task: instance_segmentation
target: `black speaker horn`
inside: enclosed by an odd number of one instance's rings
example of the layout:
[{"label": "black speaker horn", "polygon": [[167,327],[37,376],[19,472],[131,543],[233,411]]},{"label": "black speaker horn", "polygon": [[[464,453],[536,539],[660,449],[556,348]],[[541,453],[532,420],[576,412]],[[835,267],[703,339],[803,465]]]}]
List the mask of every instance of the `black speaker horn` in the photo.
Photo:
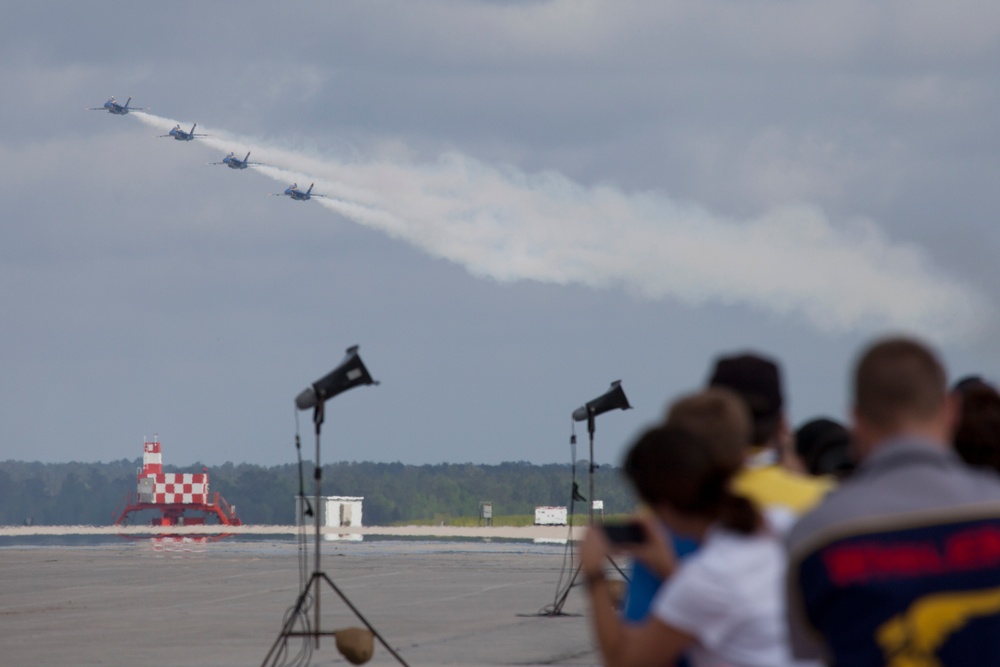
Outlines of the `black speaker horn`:
[{"label": "black speaker horn", "polygon": [[379,385],[377,381],[373,380],[358,353],[358,345],[347,348],[345,358],[338,366],[325,376],[315,382],[300,393],[295,400],[296,406],[301,410],[309,409],[347,390],[360,385]]},{"label": "black speaker horn", "polygon": [[608,411],[616,409],[628,410],[632,408],[622,388],[620,379],[611,383],[611,388],[604,394],[586,403],[585,405],[578,408],[572,413],[572,418],[576,421],[584,421]]}]

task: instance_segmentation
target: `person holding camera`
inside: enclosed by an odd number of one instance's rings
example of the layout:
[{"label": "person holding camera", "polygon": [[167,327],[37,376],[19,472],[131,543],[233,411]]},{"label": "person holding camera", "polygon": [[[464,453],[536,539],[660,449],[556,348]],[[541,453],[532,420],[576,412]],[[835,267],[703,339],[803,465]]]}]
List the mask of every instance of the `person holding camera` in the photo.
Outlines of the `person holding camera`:
[{"label": "person holding camera", "polygon": [[[611,667],[637,667],[669,664],[683,654],[694,667],[769,665],[775,667],[818,664],[793,661],[788,645],[783,590],[786,556],[779,533],[795,518],[791,513],[773,509],[765,517],[750,500],[729,490],[733,477],[741,468],[741,456],[720,456],[718,443],[706,443],[704,437],[674,425],[659,425],[648,430],[630,447],[623,470],[653,516],[640,519],[642,546],[648,558],[664,564],[668,577],[655,596],[649,617],[640,624],[629,624],[616,612],[604,566],[616,549],[604,529],[589,529],[580,547],[581,568],[589,591],[596,642],[605,664]],[[660,524],[677,533],[699,541],[700,549],[683,561],[677,561]]]}]

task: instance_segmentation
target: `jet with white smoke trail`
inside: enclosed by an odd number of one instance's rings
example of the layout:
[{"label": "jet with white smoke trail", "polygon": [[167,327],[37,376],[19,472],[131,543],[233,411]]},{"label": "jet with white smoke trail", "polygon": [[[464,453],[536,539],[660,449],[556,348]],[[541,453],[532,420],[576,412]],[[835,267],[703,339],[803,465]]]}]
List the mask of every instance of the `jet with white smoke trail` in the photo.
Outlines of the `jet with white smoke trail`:
[{"label": "jet with white smoke trail", "polygon": [[126,115],[131,111],[146,111],[147,109],[139,107],[130,107],[131,97],[129,97],[123,105],[115,101],[115,97],[111,96],[104,104],[102,107],[92,108],[88,108],[84,110],[102,111],[106,111],[114,115]]},{"label": "jet with white smoke trail", "polygon": [[[911,244],[893,243],[873,222],[861,220],[837,229],[820,209],[808,206],[781,207],[747,220],[731,219],[657,193],[632,193],[607,185],[585,187],[556,172],[526,174],[511,166],[498,167],[452,152],[431,163],[418,163],[394,156],[348,161],[277,148],[215,130],[202,143],[223,150],[237,141],[267,161],[258,171],[279,182],[313,182],[329,196],[319,204],[346,218],[412,244],[433,255],[461,264],[472,274],[500,281],[531,280],[605,288],[620,287],[648,299],[674,298],[689,304],[735,303],[799,317],[828,333],[901,327],[937,339],[963,339],[976,335],[989,308],[975,290],[935,268],[924,251]],[[176,122],[147,113],[135,113],[143,122],[166,130]]]},{"label": "jet with white smoke trail", "polygon": [[224,157],[222,161],[209,163],[211,165],[223,165],[227,166],[231,169],[240,170],[244,170],[252,166],[260,166],[260,163],[254,162],[250,162],[249,158],[252,151],[248,151],[246,155],[243,159],[238,158],[233,151],[230,151],[229,155]]},{"label": "jet with white smoke trail", "polygon": [[194,139],[208,136],[209,135],[194,132],[197,126],[197,122],[193,125],[190,131],[186,131],[182,129],[179,123],[170,130],[168,134],[158,136],[162,138],[172,138],[179,141],[190,141]]},{"label": "jet with white smoke trail", "polygon": [[312,197],[325,198],[326,195],[312,193],[315,183],[311,184],[307,190],[303,191],[299,188],[298,183],[294,183],[282,192],[284,193],[277,193],[272,196],[287,196],[296,201],[309,201]]}]

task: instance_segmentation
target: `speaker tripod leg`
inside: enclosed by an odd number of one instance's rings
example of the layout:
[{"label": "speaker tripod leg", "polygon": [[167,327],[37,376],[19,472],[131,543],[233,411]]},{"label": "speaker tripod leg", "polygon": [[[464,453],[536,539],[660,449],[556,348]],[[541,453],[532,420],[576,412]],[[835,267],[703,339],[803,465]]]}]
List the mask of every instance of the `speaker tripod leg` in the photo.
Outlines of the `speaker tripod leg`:
[{"label": "speaker tripod leg", "polygon": [[298,615],[302,613],[306,601],[313,586],[316,585],[315,598],[318,599],[321,580],[326,582],[331,588],[388,652],[404,667],[409,667],[408,663],[395,651],[378,631],[353,604],[325,572],[316,572],[312,573],[309,581],[300,594],[293,611],[289,616],[284,625],[281,632],[264,659],[261,666],[276,665],[278,656],[282,654],[278,648],[291,637],[313,638],[318,646],[320,636],[335,634],[331,632],[326,632],[320,629],[320,618],[317,613],[314,627],[304,632],[295,632],[293,628]]},{"label": "speaker tripod leg", "polygon": [[[562,610],[570,591],[576,585],[576,581],[580,574],[582,567],[582,563],[576,566],[574,573],[569,583],[554,603],[551,613],[545,615],[555,616],[563,615]],[[612,566],[622,577],[625,582],[630,582],[629,577],[614,560],[610,555],[606,558]]]},{"label": "speaker tripod leg", "polygon": [[[307,599],[314,582],[318,582],[318,573],[314,572],[307,583],[300,592],[295,605],[285,622],[281,631],[262,662],[261,667],[266,667],[270,664],[273,665],[277,663],[278,656],[281,655],[280,647],[287,644],[289,637],[296,636],[303,636],[303,633],[294,633],[293,629],[297,619],[302,612]],[[315,639],[318,641],[318,634]]]},{"label": "speaker tripod leg", "polygon": [[367,628],[388,652],[404,667],[409,667],[408,663],[394,650],[382,636],[375,627],[371,625],[365,617],[336,585],[329,576],[322,572],[315,575],[323,578],[331,588],[340,598],[344,603]]},{"label": "speaker tripod leg", "polygon": [[553,606],[552,611],[549,615],[555,616],[562,615],[562,609],[568,597],[569,593],[576,584],[575,583],[581,571],[582,564],[577,564],[573,574],[568,584],[556,601]]}]

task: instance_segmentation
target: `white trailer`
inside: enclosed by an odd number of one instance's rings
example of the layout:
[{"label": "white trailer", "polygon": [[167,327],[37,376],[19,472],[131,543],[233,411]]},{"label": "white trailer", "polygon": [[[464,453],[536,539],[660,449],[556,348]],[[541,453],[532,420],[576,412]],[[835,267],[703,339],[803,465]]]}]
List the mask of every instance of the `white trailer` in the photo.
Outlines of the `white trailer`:
[{"label": "white trailer", "polygon": [[535,525],[567,525],[567,508],[564,506],[539,506],[535,508]]},{"label": "white trailer", "polygon": [[[363,497],[333,496],[323,496],[320,500],[319,516],[321,527],[326,528],[349,527],[359,527],[363,525],[362,518]],[[304,509],[315,503],[315,497],[309,496],[306,500],[307,504],[301,502],[302,498],[296,497],[297,512],[296,513],[297,525],[306,524],[307,526],[313,524],[314,518],[304,516]],[[345,540],[350,541],[359,541],[363,539],[362,535],[354,533],[337,533],[329,531],[324,531],[323,539],[329,541]]]}]

